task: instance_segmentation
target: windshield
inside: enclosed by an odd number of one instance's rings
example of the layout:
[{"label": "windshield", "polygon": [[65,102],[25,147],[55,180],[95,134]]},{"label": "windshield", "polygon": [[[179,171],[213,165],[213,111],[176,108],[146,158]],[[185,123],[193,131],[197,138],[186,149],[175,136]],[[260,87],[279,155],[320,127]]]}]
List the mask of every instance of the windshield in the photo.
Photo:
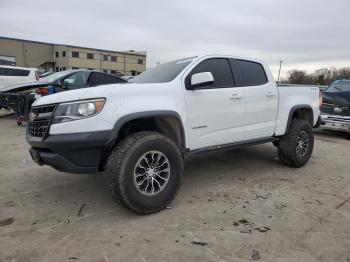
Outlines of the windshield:
[{"label": "windshield", "polygon": [[329,92],[337,92],[346,91],[350,91],[350,81],[348,82],[332,83],[328,88],[326,91]]},{"label": "windshield", "polygon": [[49,82],[49,83],[54,82],[64,76],[72,72],[70,71],[60,71],[62,72],[57,72],[45,77],[41,78],[41,80]]},{"label": "windshield", "polygon": [[185,59],[177,60],[162,64],[148,70],[142,73],[131,80],[130,81],[130,82],[137,83],[162,83],[171,81],[188,65],[192,62],[194,58],[189,58]]}]

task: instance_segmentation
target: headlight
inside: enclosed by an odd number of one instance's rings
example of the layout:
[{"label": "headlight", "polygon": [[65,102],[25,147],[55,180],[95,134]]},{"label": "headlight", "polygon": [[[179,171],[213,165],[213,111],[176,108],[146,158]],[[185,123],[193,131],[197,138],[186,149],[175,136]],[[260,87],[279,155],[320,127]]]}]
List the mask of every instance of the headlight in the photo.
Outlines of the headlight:
[{"label": "headlight", "polygon": [[53,122],[53,124],[61,123],[76,120],[82,119],[94,116],[98,114],[102,109],[105,103],[105,99],[95,99],[93,100],[89,100],[73,102],[59,104],[55,111]]}]

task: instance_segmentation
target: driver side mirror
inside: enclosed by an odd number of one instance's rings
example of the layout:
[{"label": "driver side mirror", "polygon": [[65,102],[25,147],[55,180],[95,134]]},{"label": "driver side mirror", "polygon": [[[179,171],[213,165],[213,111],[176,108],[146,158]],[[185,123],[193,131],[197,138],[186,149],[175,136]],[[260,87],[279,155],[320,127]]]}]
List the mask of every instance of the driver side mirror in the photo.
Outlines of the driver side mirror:
[{"label": "driver side mirror", "polygon": [[197,73],[192,75],[191,78],[190,89],[193,90],[200,87],[205,86],[212,85],[214,82],[214,78],[211,72],[200,72],[202,73]]}]

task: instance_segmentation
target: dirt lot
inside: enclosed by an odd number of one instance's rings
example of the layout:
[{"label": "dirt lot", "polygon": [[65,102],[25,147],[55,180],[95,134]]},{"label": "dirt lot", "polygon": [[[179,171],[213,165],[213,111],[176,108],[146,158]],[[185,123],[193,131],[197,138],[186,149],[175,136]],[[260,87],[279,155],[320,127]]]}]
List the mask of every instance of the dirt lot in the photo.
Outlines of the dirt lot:
[{"label": "dirt lot", "polygon": [[13,120],[0,120],[0,261],[173,261],[253,261],[314,261],[350,261],[350,141],[332,133],[317,133],[313,157],[306,167],[299,169],[286,168],[276,158],[275,148],[270,144],[206,155],[186,162],[184,184],[171,207],[157,214],[146,216],[135,215],[116,205],[106,192],[102,178],[97,176],[60,173],[48,167],[38,167],[30,158],[24,135],[26,129],[16,127]]}]

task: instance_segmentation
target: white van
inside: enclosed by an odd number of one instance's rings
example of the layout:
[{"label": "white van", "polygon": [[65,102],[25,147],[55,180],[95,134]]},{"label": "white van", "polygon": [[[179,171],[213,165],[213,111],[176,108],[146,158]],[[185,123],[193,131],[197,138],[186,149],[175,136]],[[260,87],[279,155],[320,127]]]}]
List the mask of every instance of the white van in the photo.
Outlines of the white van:
[{"label": "white van", "polygon": [[0,65],[0,92],[2,88],[7,87],[11,85],[23,82],[29,82],[38,81],[39,79],[37,68],[29,68],[10,66],[4,65]]}]

